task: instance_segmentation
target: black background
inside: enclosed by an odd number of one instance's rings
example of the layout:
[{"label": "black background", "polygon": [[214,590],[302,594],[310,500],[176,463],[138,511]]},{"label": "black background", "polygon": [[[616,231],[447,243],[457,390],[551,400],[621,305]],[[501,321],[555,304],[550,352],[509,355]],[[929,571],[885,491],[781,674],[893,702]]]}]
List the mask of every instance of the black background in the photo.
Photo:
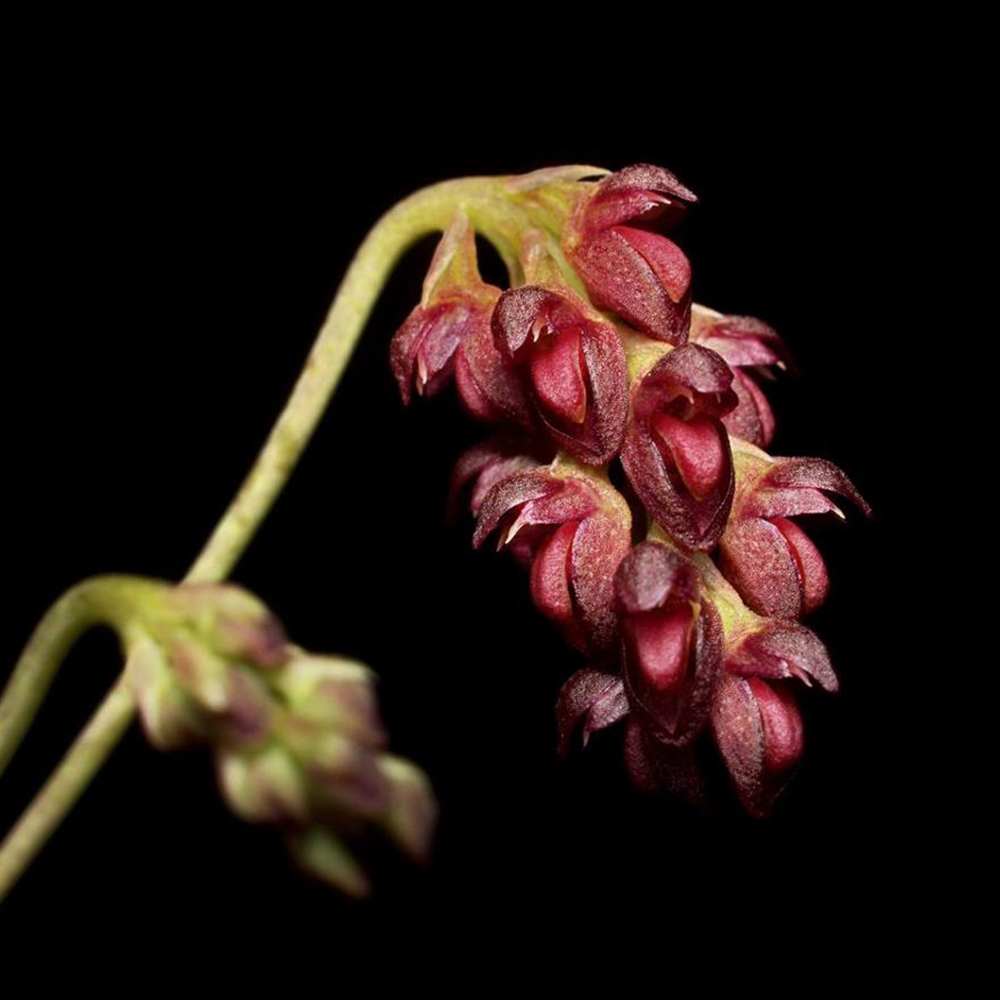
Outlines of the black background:
[{"label": "black background", "polygon": [[[926,550],[914,479],[928,440],[912,410],[916,360],[937,333],[941,274],[927,235],[925,116],[935,108],[859,47],[850,74],[805,81],[792,70],[749,92],[737,80],[715,100],[623,88],[535,101],[533,92],[455,96],[440,65],[377,97],[339,77],[303,98],[239,76],[189,88],[176,67],[155,78],[97,67],[13,100],[5,366],[4,664],[12,664],[41,611],[74,581],[107,570],[180,578],[241,480],[289,390],[353,251],[381,212],[418,187],[451,177],[581,162],[616,168],[641,160],[667,166],[702,197],[677,237],[693,259],[695,299],[720,310],[761,316],[784,334],[804,373],[775,387],[776,454],[820,455],[843,466],[877,515],[816,531],[834,583],[829,603],[809,622],[826,641],[843,681],[840,695],[806,694],[807,756],[771,820],[751,822],[725,797],[708,817],[628,788],[613,732],[564,764],[556,762],[552,704],[561,682],[582,663],[533,611],[522,574],[506,557],[470,551],[471,524],[447,525],[443,506],[452,461],[483,434],[448,396],[403,411],[387,363],[388,339],[417,299],[434,240],[416,246],[394,275],[303,463],[233,576],[271,604],[300,645],[357,656],[376,668],[394,748],[428,769],[443,812],[433,864],[419,873],[387,856],[373,863],[378,892],[369,903],[350,903],[293,872],[273,832],[249,828],[225,812],[204,754],[156,754],[135,727],[1,909],[8,926],[59,938],[255,940],[264,928],[276,948],[333,940],[347,954],[372,940],[425,944],[412,970],[419,980],[446,951],[474,945],[499,952],[575,930],[596,937],[645,911],[666,940],[688,925],[810,946],[831,927],[842,943],[886,923],[927,929],[965,818],[948,792],[950,739],[938,676],[942,642],[925,598]],[[0,827],[13,821],[116,675],[120,658],[110,635],[93,634],[74,651],[0,789]]]}]

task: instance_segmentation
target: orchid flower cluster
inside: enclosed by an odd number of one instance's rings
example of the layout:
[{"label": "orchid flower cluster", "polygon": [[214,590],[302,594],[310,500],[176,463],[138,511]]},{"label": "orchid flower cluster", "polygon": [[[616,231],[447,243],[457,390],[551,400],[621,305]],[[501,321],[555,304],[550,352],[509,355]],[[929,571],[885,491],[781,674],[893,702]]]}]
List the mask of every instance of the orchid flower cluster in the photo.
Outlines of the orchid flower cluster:
[{"label": "orchid flower cluster", "polygon": [[[641,164],[613,173],[581,165],[547,169],[521,176],[461,178],[424,188],[390,209],[362,242],[286,405],[237,494],[179,585],[129,576],[96,576],[69,589],[40,620],[0,697],[0,774],[14,755],[70,646],[91,625],[111,625],[121,638],[126,661],[121,674],[54,772],[0,846],[0,901],[23,873],[138,715],[151,742],[162,750],[199,743],[212,751],[223,796],[237,815],[281,828],[302,866],[348,893],[365,894],[369,881],[347,843],[379,830],[417,860],[427,856],[437,811],[431,785],[417,766],[388,753],[369,671],[356,663],[307,653],[290,642],[263,603],[225,581],[278,497],[326,409],[385,281],[406,248],[430,232],[443,233],[417,306],[391,340],[391,363],[404,404],[454,385],[464,407],[495,433],[459,458],[451,483],[452,510],[468,506],[475,517],[474,546],[492,537],[528,569],[532,600],[587,661],[563,686],[556,708],[560,747],[624,721],[624,763],[640,788],[673,790],[697,801],[705,795],[698,747],[714,742],[747,812],[767,814],[803,753],[803,725],[796,697],[804,686],[836,691],[838,682],[822,642],[799,620],[823,602],[829,586],[824,561],[796,517],[840,512],[832,496],[869,509],[844,472],[823,459],[773,457],[767,452],[776,424],[761,384],[793,363],[779,336],[760,320],[717,313],[691,301],[691,264],[670,233],[697,197],[665,169]],[[494,245],[509,273],[506,291],[481,280],[476,234]]]},{"label": "orchid flower cluster", "polygon": [[459,458],[451,483],[451,507],[467,505],[476,519],[474,547],[492,537],[528,570],[532,602],[588,660],[562,687],[555,711],[563,754],[579,729],[584,745],[593,733],[624,721],[624,758],[629,777],[641,789],[668,789],[699,802],[706,794],[698,746],[713,742],[747,812],[767,815],[803,753],[803,724],[797,697],[804,686],[836,691],[838,682],[823,643],[800,620],[824,601],[829,581],[822,557],[795,517],[841,512],[831,497],[844,497],[868,515],[868,506],[843,471],[823,459],[772,457],[767,451],[776,423],[761,384],[794,363],[779,335],[759,319],[721,314],[692,302],[690,262],[670,233],[697,197],[666,169],[639,164],[596,179],[557,169],[510,179],[504,193],[529,222],[507,242],[512,287],[504,291],[481,280],[473,226],[464,211],[456,211],[437,248],[419,303],[392,339],[391,363],[404,404],[454,385],[465,409],[497,433]]}]

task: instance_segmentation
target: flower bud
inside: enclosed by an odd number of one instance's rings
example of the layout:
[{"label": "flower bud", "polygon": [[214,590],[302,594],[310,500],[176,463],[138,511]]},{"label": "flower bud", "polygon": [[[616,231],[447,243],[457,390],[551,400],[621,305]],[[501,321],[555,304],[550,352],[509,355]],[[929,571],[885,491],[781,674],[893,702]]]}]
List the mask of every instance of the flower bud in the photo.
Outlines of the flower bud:
[{"label": "flower bud", "polygon": [[796,619],[820,606],[829,590],[826,566],[818,550],[799,526],[788,518],[800,515],[833,512],[843,516],[826,493],[845,495],[870,517],[870,508],[844,473],[829,461],[809,458],[773,458],[748,445],[741,445],[736,451],[737,491],[731,516],[720,541],[720,566],[748,606],[760,614],[783,619]]},{"label": "flower bud", "polygon": [[675,243],[651,229],[671,229],[688,205],[698,198],[666,170],[648,165],[635,165],[608,176],[596,186],[592,195],[582,200],[565,235],[565,250],[575,270],[579,273],[593,302],[600,308],[613,311],[637,329],[650,336],[677,345],[685,343],[690,322],[691,299],[690,294],[691,267],[687,257]]},{"label": "flower bud", "polygon": [[490,534],[499,529],[499,547],[508,546],[522,564],[531,566],[531,594],[536,607],[559,626],[568,641],[587,653],[608,649],[614,644],[616,628],[613,601],[613,576],[630,545],[631,521],[626,502],[611,485],[590,476],[550,467],[507,477],[494,485],[481,504],[473,544],[477,549]]},{"label": "flower bud", "polygon": [[437,806],[426,775],[412,763],[402,758],[384,754],[378,760],[379,769],[389,788],[389,804],[380,821],[381,825],[399,846],[417,861],[424,861],[428,859],[437,816]]},{"label": "flower bud", "polygon": [[297,720],[337,731],[369,747],[380,748],[386,744],[387,738],[379,715],[374,687],[374,674],[362,664],[339,658],[314,655],[295,649],[289,662],[275,679],[275,683]]},{"label": "flower bud", "polygon": [[689,344],[665,354],[631,389],[631,409],[621,454],[622,463],[631,484],[654,520],[688,549],[703,550],[713,548],[724,529],[733,498],[734,474],[728,434],[720,418],[738,403],[731,389],[732,372],[717,354],[697,345]]},{"label": "flower bud", "polygon": [[287,639],[281,624],[258,598],[239,587],[229,584],[199,583],[184,583],[166,590],[165,601],[168,614],[179,618],[201,645],[223,658],[242,661],[257,667],[273,668],[285,661]]},{"label": "flower bud", "polygon": [[567,289],[536,285],[507,290],[499,299],[493,314],[492,327],[495,346],[506,363],[518,369],[524,391],[538,420],[554,443],[584,464],[604,465],[618,452],[624,431],[627,406],[627,372],[623,348],[614,328]]},{"label": "flower bud", "polygon": [[690,743],[705,727],[722,658],[722,627],[713,603],[701,598],[698,574],[693,564],[660,542],[644,542],[634,548],[619,566],[614,583],[616,603],[619,613],[624,683],[634,717],[655,741],[677,747]]},{"label": "flower bud", "polygon": [[194,745],[205,738],[205,721],[198,707],[180,685],[170,666],[166,653],[160,645],[148,635],[142,635],[133,642],[129,648],[125,669],[129,684],[137,703],[140,719],[148,739],[157,749],[166,750]]},{"label": "flower bud", "polygon": [[225,798],[231,809],[242,818],[250,822],[282,823],[305,821],[309,814],[308,793],[302,773],[289,753],[277,743],[272,743],[263,749],[253,752],[222,750],[217,754],[216,765],[219,784]]}]

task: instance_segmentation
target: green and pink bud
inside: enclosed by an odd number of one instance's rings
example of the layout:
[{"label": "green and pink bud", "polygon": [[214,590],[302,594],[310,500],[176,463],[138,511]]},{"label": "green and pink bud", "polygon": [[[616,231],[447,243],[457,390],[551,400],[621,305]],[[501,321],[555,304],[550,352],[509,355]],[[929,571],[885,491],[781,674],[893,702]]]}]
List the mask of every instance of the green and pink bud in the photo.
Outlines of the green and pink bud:
[{"label": "green and pink bud", "polygon": [[144,727],[154,745],[163,749],[206,743],[214,752],[219,786],[229,806],[245,820],[283,826],[302,865],[349,893],[360,893],[368,882],[341,839],[370,825],[379,827],[408,853],[425,858],[437,808],[427,780],[415,765],[385,753],[387,738],[379,716],[373,674],[365,666],[340,658],[314,655],[288,643],[280,624],[261,602],[240,588],[228,585],[153,586],[128,634],[127,676]]},{"label": "green and pink bud", "polygon": [[492,320],[493,343],[509,369],[518,372],[525,397],[529,400],[536,421],[556,445],[582,463],[604,465],[616,455],[621,445],[627,411],[627,371],[624,351],[615,328],[566,288],[536,285],[505,291],[497,303]]},{"label": "green and pink bud", "polygon": [[665,169],[643,164],[626,168],[606,177],[580,202],[564,235],[564,246],[571,263],[584,282],[591,299],[598,307],[615,313],[632,326],[651,337],[679,346],[687,340],[691,308],[691,264],[678,246],[661,233],[671,229],[697,197]]},{"label": "green and pink bud", "polygon": [[691,550],[710,550],[722,535],[733,499],[734,477],[732,454],[723,417],[738,404],[732,389],[733,372],[717,354],[699,345],[688,344],[670,351],[632,385],[630,414],[620,457],[630,482],[652,518],[681,544]]},{"label": "green and pink bud", "polygon": [[610,484],[584,473],[576,473],[563,467],[552,466],[503,478],[492,487],[481,503],[472,545],[477,548],[495,531],[499,535],[498,548],[507,547],[523,565],[530,566],[530,585],[533,602],[544,615],[555,622],[570,643],[591,654],[612,648],[617,634],[613,586],[615,570],[630,548],[631,518],[625,501]]}]

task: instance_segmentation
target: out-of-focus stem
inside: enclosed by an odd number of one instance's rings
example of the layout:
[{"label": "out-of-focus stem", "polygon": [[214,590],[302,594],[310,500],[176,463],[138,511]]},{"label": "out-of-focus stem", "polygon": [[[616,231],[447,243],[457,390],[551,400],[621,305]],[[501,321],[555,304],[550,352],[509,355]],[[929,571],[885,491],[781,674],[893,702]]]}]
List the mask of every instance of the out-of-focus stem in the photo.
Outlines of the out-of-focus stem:
[{"label": "out-of-focus stem", "polygon": [[4,898],[9,890],[44,844],[104,762],[128,727],[135,713],[135,703],[123,674],[117,680],[59,765],[5,839],[0,850],[0,901]]}]

